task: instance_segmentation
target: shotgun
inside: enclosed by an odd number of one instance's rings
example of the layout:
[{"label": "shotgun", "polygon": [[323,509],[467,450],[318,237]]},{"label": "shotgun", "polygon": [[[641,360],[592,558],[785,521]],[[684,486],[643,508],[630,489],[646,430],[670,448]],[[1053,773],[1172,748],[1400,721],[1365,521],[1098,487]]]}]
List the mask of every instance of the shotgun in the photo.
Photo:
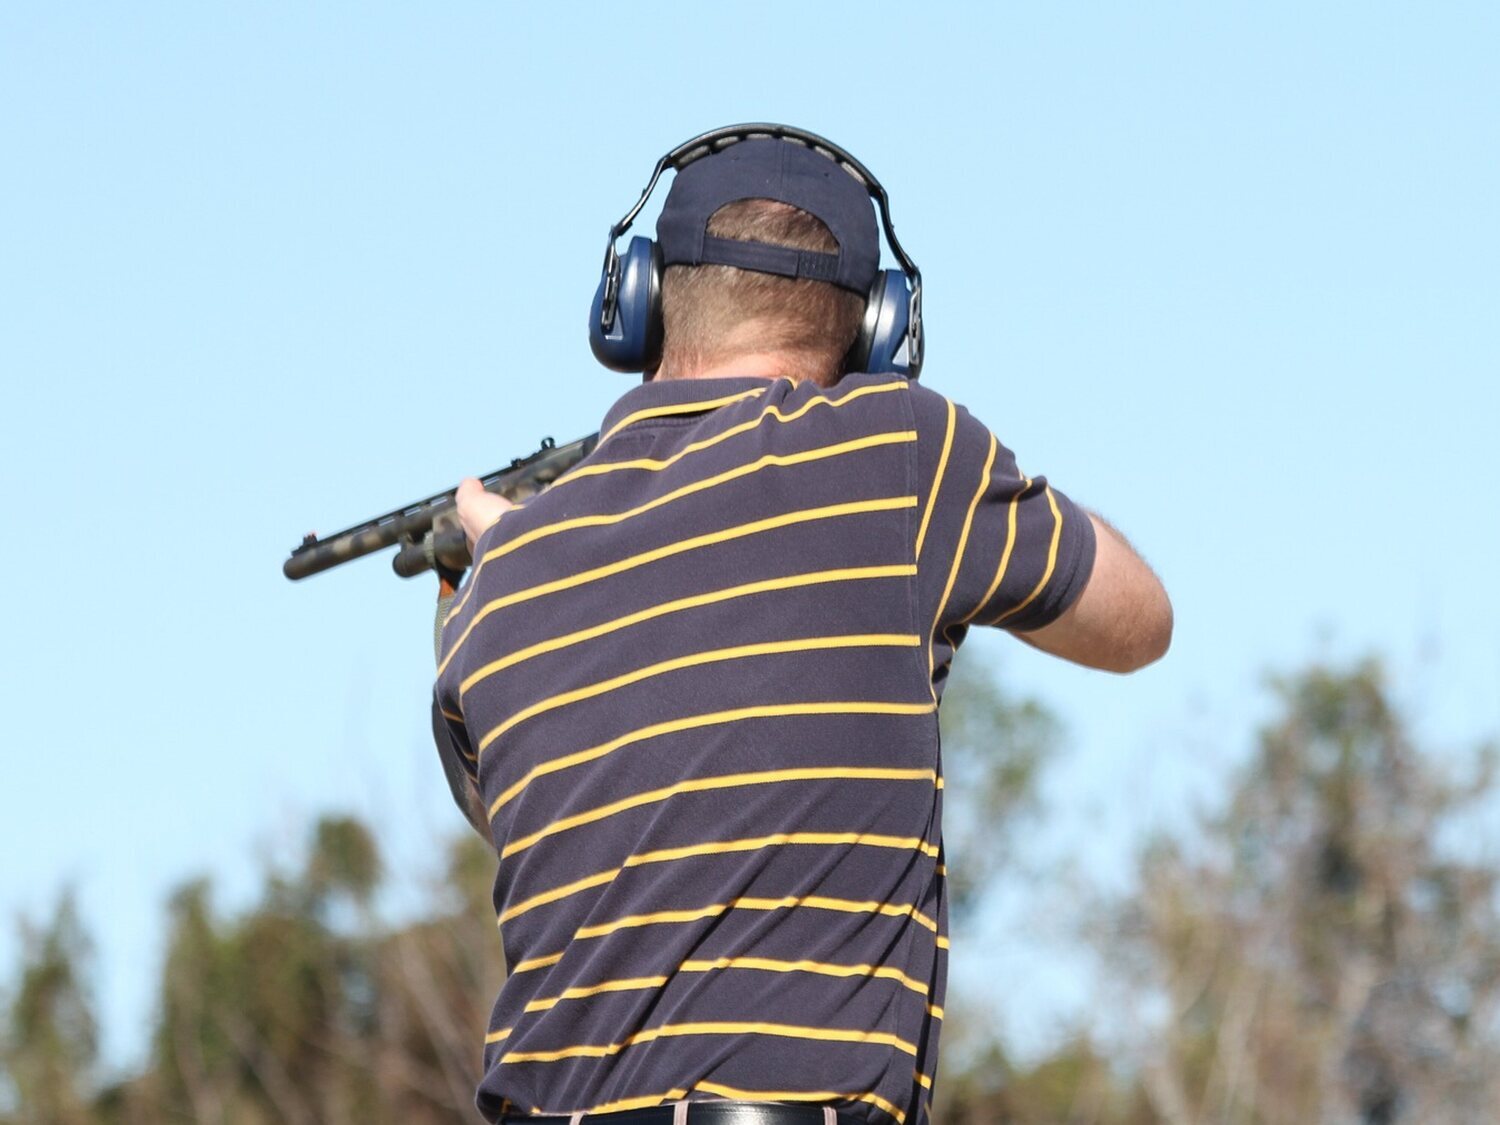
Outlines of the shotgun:
[{"label": "shotgun", "polygon": [[[282,565],[287,579],[299,580],[391,546],[399,546],[391,564],[400,577],[411,577],[440,566],[455,572],[469,567],[471,559],[454,504],[456,488],[409,504],[323,538],[309,533]],[[597,434],[558,447],[550,437],[542,440],[539,450],[479,479],[486,490],[519,502],[540,492],[595,449]]]}]

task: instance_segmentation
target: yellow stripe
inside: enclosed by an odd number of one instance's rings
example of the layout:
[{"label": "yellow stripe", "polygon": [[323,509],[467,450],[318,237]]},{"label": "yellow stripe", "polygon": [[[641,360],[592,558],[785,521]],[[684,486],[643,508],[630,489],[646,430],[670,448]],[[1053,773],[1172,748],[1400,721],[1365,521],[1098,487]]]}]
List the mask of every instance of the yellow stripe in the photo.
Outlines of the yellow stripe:
[{"label": "yellow stripe", "polygon": [[608,981],[592,986],[568,988],[556,996],[531,1001],[524,1008],[524,1012],[534,1012],[547,1010],[564,1000],[586,998],[605,993],[637,990],[663,987],[669,979],[665,976],[654,977],[631,978]]},{"label": "yellow stripe", "polygon": [[579,928],[573,935],[574,941],[603,936],[622,930],[657,924],[689,922],[722,915],[732,908],[732,903],[720,903],[705,907],[681,910],[667,910],[627,916],[612,921]]},{"label": "yellow stripe", "polygon": [[[685,1099],[689,1091],[682,1088],[676,1088],[663,1094],[627,1098],[601,1104],[584,1111],[585,1116],[596,1114],[657,1106],[664,1102],[671,1102]],[[571,1116],[571,1114],[556,1113],[548,1115]],[[537,1111],[537,1115],[542,1115],[541,1111]]]},{"label": "yellow stripe", "polygon": [[820,896],[788,896],[781,898],[769,898],[747,896],[696,909],[662,911],[629,916],[611,922],[582,927],[574,933],[574,940],[580,940],[608,935],[621,929],[657,924],[688,922],[721,915],[733,909],[769,911],[802,907],[848,913],[870,913],[893,917],[911,917],[921,925],[935,933],[938,925],[911,904],[893,904],[870,900],[862,901]]},{"label": "yellow stripe", "polygon": [[470,580],[465,584],[463,590],[450,606],[448,611],[443,620],[441,631],[445,631],[462,608],[467,603],[475,585],[474,580],[477,576],[482,565],[482,561],[476,564],[470,576]]},{"label": "yellow stripe", "polygon": [[743,773],[689,780],[638,794],[558,820],[529,835],[508,843],[500,853],[502,860],[522,851],[549,836],[610,817],[620,812],[658,802],[680,794],[803,780],[837,779],[842,780],[934,780],[933,770],[841,767],[814,768],[808,767]]},{"label": "yellow stripe", "polygon": [[789,413],[783,414],[777,404],[770,405],[757,417],[735,425],[708,438],[689,444],[672,456],[662,459],[636,459],[613,462],[590,462],[576,467],[553,483],[552,488],[577,480],[622,470],[663,471],[690,454],[708,449],[730,438],[757,428],[768,419],[783,423],[797,420],[819,405],[838,407],[870,395],[908,389],[905,379],[897,382],[859,387],[836,399],[821,396],[813,398]]},{"label": "yellow stripe", "polygon": [[514,1028],[512,1027],[496,1031],[491,1032],[486,1035],[484,1040],[486,1044],[491,1044],[503,1041],[510,1035]]},{"label": "yellow stripe", "polygon": [[630,855],[619,867],[605,870],[528,898],[504,911],[497,920],[502,924],[532,910],[613,880],[628,868],[703,856],[762,850],[766,848],[793,845],[830,846],[841,845],[864,846],[917,851],[933,856],[937,849],[919,838],[860,833],[795,832],[723,841],[714,841]]},{"label": "yellow stripe", "polygon": [[751,706],[669,720],[629,732],[607,742],[539,764],[530,770],[500,794],[489,807],[490,818],[537,778],[604,757],[626,746],[662,735],[754,718],[809,715],[864,714],[912,715],[932,713],[936,706],[931,703],[892,703],[868,701],[833,701]]},{"label": "yellow stripe", "polygon": [[944,1011],[942,1007],[935,1005],[929,1003],[926,1007],[927,1014],[934,1019],[941,1020],[944,1018]]},{"label": "yellow stripe", "polygon": [[617,524],[687,496],[751,475],[769,467],[788,467],[882,446],[915,442],[917,433],[909,430],[885,432],[796,453],[783,455],[770,454],[751,462],[683,486],[635,507],[618,513],[584,516],[555,522],[524,533],[486,552],[481,563],[505,556],[523,546],[568,530]]},{"label": "yellow stripe", "polygon": [[1012,498],[1008,507],[1006,539],[995,576],[986,591],[973,610],[962,619],[962,623],[966,623],[973,619],[990,601],[1000,587],[1008,568],[1015,544],[1019,501],[1021,497],[1031,486],[1031,478],[1023,478],[1021,490]]},{"label": "yellow stripe", "polygon": [[975,512],[987,486],[999,443],[991,432],[988,457],[981,472],[978,485],[968,509],[945,588],[932,627],[932,636],[929,640],[929,681],[935,669],[935,642],[938,625],[942,618],[962,564]]},{"label": "yellow stripe", "polygon": [[[574,942],[604,936],[623,930],[659,924],[677,924],[717,917],[735,909],[770,911],[800,907],[829,910],[847,913],[868,913],[894,917],[911,917],[930,931],[936,933],[937,924],[910,904],[897,904],[837,899],[824,896],[788,897],[778,899],[744,897],[695,909],[662,911],[626,916],[612,921],[578,928],[573,935]],[[514,974],[550,966],[560,961],[565,951],[521,961],[509,971]],[[946,939],[938,938],[940,948],[946,948]]]},{"label": "yellow stripe", "polygon": [[837,582],[896,577],[909,577],[916,574],[915,565],[903,565],[848,568],[803,573],[739,585],[667,602],[520,649],[481,667],[462,682],[460,692],[465,692],[481,679],[535,657],[603,636],[639,623],[676,612],[763,593]]},{"label": "yellow stripe", "polygon": [[903,986],[925,997],[930,992],[927,984],[917,981],[893,967],[864,964],[847,965],[806,960],[789,961],[756,957],[722,957],[711,960],[693,960],[682,962],[679,972],[706,972],[727,969],[745,969],[783,973],[802,972],[841,978],[868,976],[873,978],[895,980]]},{"label": "yellow stripe", "polygon": [[477,624],[491,613],[503,608],[630,570],[649,563],[704,547],[796,524],[859,514],[913,508],[916,502],[915,496],[893,496],[796,510],[785,514],[738,525],[673,543],[602,566],[514,592],[489,602],[474,614],[439,666],[438,672],[440,676]]},{"label": "yellow stripe", "polygon": [[1044,490],[1054,517],[1054,524],[1045,571],[1041,579],[1033,591],[1020,603],[993,620],[990,624],[996,625],[1024,609],[1045,589],[1051,578],[1055,568],[1060,541],[1063,517],[1050,487]]},{"label": "yellow stripe", "polygon": [[[858,387],[837,399],[815,397],[789,413],[783,414],[777,405],[770,405],[757,417],[729,428],[711,437],[690,444],[666,459],[636,459],[616,462],[586,463],[572,469],[550,485],[548,491],[570,481],[626,469],[661,471],[676,463],[687,455],[710,448],[725,440],[756,428],[768,418],[783,423],[799,419],[815,406],[826,405],[833,408],[869,395],[909,389],[907,381]],[[480,566],[476,567],[462,593],[445,618],[444,627],[453,619],[472,591]]]},{"label": "yellow stripe", "polygon": [[706,411],[746,399],[763,395],[769,388],[769,383],[765,386],[714,399],[674,404],[640,410],[627,415],[599,439],[601,445],[620,430],[636,422],[654,418]]},{"label": "yellow stripe", "polygon": [[[457,737],[450,738],[451,743],[459,750],[465,760],[472,764],[477,764],[479,755],[469,749],[467,743],[467,731],[461,743]],[[462,729],[463,723],[463,718],[461,714],[454,714],[439,704],[438,709],[440,713],[449,723],[456,724]]]},{"label": "yellow stripe", "polygon": [[837,1101],[858,1101],[874,1105],[894,1117],[899,1125],[904,1125],[905,1112],[884,1098],[872,1092],[860,1093],[845,1093],[830,1091],[798,1091],[752,1090],[737,1088],[705,1080],[695,1083],[694,1089],[732,1099],[760,1101],[809,1101],[826,1103]]},{"label": "yellow stripe", "polygon": [[548,1062],[577,1057],[600,1058],[613,1056],[631,1046],[660,1039],[701,1035],[763,1035],[828,1042],[868,1043],[892,1047],[914,1057],[918,1054],[916,1046],[890,1033],[855,1029],[834,1029],[756,1021],[702,1021],[678,1024],[668,1024],[643,1030],[615,1043],[594,1045],[583,1044],[546,1051],[510,1052],[501,1057],[501,1063]]},{"label": "yellow stripe", "polygon": [[[831,965],[825,962],[785,962],[767,957],[715,957],[715,959],[681,963],[676,970],[680,974],[691,972],[717,972],[726,969],[751,969],[762,972],[810,972],[821,977],[865,977],[894,981],[921,996],[927,996],[927,986],[909,977],[898,969],[883,965]],[[578,1001],[606,993],[656,989],[666,986],[668,977],[628,977],[574,989],[566,989],[556,995],[534,1000],[526,1006],[525,1011],[546,1011],[565,1001]],[[484,1041],[494,1044],[511,1034],[508,1027],[504,1032],[493,1032]],[[942,1019],[942,1009],[929,1004],[926,1010]]]},{"label": "yellow stripe", "polygon": [[956,414],[955,405],[952,400],[947,400],[947,426],[943,446],[919,529],[915,547],[916,561],[919,563],[929,523],[944,475],[950,452],[955,428]]},{"label": "yellow stripe", "polygon": [[554,954],[526,959],[509,968],[510,975],[516,974],[550,966],[559,962],[564,957],[564,952],[559,952]]},{"label": "yellow stripe", "polygon": [[480,755],[499,737],[525,720],[562,706],[601,695],[625,686],[681,669],[757,656],[797,652],[874,647],[917,647],[921,641],[916,635],[880,634],[859,634],[839,636],[800,638],[785,641],[756,643],[693,653],[639,668],[616,677],[543,699],[519,711],[484,735],[478,747]]},{"label": "yellow stripe", "polygon": [[[914,980],[896,968],[866,964],[850,965],[825,963],[807,960],[789,961],[755,957],[721,957],[713,960],[689,960],[680,964],[675,973],[704,973],[733,969],[776,972],[780,973],[805,972],[841,978],[862,977],[894,980],[925,998],[929,990],[927,985]],[[590,986],[569,988],[555,996],[536,999],[527,1004],[524,1010],[530,1012],[550,1010],[562,1001],[589,998],[599,994],[660,988],[667,984],[669,976],[661,976],[615,979]]]},{"label": "yellow stripe", "polygon": [[[483,565],[483,558],[472,569],[466,582],[461,582],[462,588],[449,607],[444,617],[441,629],[445,631],[469,599],[477,584],[477,579]],[[513,504],[497,516],[495,524],[511,512],[520,510],[525,507],[526,502]]]},{"label": "yellow stripe", "polygon": [[886,916],[909,917],[931,932],[937,933],[937,923],[910,904],[894,904],[871,901],[861,902],[817,896],[805,896],[796,905],[854,913],[876,913]]},{"label": "yellow stripe", "polygon": [[950,949],[950,941],[945,935],[939,935],[936,944],[939,949],[947,950]]},{"label": "yellow stripe", "polygon": [[914,1078],[922,1088],[930,1090],[932,1086],[932,1078],[919,1072],[914,1072]]}]

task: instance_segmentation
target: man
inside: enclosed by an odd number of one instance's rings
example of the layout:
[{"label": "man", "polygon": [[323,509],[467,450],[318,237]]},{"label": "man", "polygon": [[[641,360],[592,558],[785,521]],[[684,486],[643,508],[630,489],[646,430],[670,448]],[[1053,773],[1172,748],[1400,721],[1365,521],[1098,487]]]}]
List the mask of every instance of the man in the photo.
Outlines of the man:
[{"label": "man", "polygon": [[[995,625],[1047,652],[1094,667],[1130,672],[1165,653],[1172,616],[1162,585],[1116,532],[1016,465],[1013,455],[959,406],[897,375],[842,371],[880,255],[868,191],[826,156],[781,139],[744,140],[679,170],[661,215],[663,349],[659,368],[608,411],[596,452],[523,508],[463,483],[458,507],[477,562],[443,629],[437,696],[454,756],[470,780],[477,820],[500,852],[495,901],[510,975],[493,1009],[478,1106],[489,1119],[580,1114],[675,1120],[925,1122],[942,1015],[947,946],[937,709],[950,660],[971,624]],[[829,260],[831,282],[705,262],[702,246],[792,247]]]}]

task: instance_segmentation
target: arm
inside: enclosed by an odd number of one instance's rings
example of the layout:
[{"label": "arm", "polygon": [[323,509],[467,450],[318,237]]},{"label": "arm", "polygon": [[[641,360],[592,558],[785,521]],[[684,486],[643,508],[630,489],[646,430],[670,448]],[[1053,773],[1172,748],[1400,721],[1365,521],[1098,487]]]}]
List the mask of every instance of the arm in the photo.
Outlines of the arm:
[{"label": "arm", "polygon": [[1054,622],[1028,632],[1014,631],[1014,635],[1037,649],[1084,666],[1120,673],[1133,672],[1161,658],[1170,646],[1174,616],[1166,591],[1158,578],[1118,531],[1098,516],[1089,513],[1096,540],[1094,566],[1082,593]]},{"label": "arm", "polygon": [[433,735],[445,776],[455,803],[473,828],[486,842],[492,844],[487,810],[474,780],[465,768],[461,752],[435,700],[432,707]]},{"label": "arm", "polygon": [[974,624],[1002,628],[1042,651],[1085,666],[1119,672],[1134,671],[1162,657],[1171,641],[1172,609],[1158,578],[1114,529],[1051,486],[1044,477],[1021,473],[1014,454],[965,409],[940,396],[912,385],[909,399],[918,433],[918,495],[928,499],[916,532],[919,576],[927,576],[923,595],[933,607],[933,669],[942,668],[962,639],[962,630]]},{"label": "arm", "polygon": [[[465,766],[465,756],[459,741],[466,738],[461,729],[450,725],[435,699],[432,708],[433,736],[453,799],[472,827],[487,843],[491,843],[488,813],[474,777]],[[485,491],[477,479],[464,479],[456,491],[456,507],[471,554],[478,536],[514,505],[505,498]],[[440,644],[442,624],[456,592],[457,576],[439,569],[439,589],[437,632]]]}]

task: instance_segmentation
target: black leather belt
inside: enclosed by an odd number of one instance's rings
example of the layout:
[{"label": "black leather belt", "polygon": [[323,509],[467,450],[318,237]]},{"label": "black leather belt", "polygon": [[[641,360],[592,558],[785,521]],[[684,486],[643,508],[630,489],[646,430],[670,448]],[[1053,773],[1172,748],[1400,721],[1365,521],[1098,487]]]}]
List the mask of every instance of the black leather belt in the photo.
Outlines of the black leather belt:
[{"label": "black leather belt", "polygon": [[[685,1118],[688,1125],[824,1125],[829,1119],[822,1106],[777,1103],[727,1101],[692,1101],[687,1104]],[[587,1125],[684,1125],[674,1104],[636,1109],[583,1115],[580,1120]],[[575,1119],[564,1115],[532,1116],[508,1114],[501,1121],[507,1125],[568,1125]],[[835,1114],[836,1125],[863,1125],[858,1120],[842,1114]]]}]

